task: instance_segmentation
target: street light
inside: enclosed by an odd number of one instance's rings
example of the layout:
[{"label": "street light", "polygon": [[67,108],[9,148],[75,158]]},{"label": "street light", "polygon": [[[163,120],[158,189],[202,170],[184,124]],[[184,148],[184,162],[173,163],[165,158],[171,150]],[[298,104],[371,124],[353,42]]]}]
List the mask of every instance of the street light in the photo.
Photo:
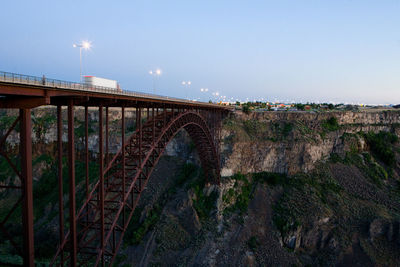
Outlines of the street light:
[{"label": "street light", "polygon": [[83,41],[79,44],[73,44],[74,49],[75,48],[79,48],[80,54],[80,81],[82,84],[82,49],[87,50],[89,50],[91,47],[91,42],[85,41]]},{"label": "street light", "polygon": [[159,69],[154,70],[156,71],[150,70],[149,73],[152,77],[153,75],[153,91],[155,95],[156,85],[156,78],[157,78],[161,75],[162,71]]},{"label": "street light", "polygon": [[[191,85],[191,81],[182,81],[182,83],[183,87],[189,89],[190,85]],[[188,100],[188,90],[186,90],[186,97]]]},{"label": "street light", "polygon": [[203,93],[207,93],[209,89],[207,88],[202,88],[199,90]]},{"label": "street light", "polygon": [[214,97],[215,101],[218,101],[218,99],[220,95],[221,94],[217,91],[218,92],[213,92],[212,94]]}]

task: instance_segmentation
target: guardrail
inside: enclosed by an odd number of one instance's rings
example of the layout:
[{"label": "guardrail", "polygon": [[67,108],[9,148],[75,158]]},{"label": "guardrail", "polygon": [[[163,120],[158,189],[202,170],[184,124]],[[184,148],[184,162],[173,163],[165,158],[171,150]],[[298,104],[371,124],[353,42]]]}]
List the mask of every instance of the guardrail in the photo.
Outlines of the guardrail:
[{"label": "guardrail", "polygon": [[118,95],[137,97],[151,99],[161,100],[174,101],[185,103],[205,105],[212,106],[219,106],[221,105],[190,100],[171,97],[158,95],[132,91],[120,90],[112,88],[107,87],[95,86],[83,83],[79,83],[46,78],[45,76],[41,77],[5,72],[0,71],[0,81],[5,82],[19,84],[31,85],[47,87],[52,88],[69,89],[73,90],[93,92],[109,94]]}]

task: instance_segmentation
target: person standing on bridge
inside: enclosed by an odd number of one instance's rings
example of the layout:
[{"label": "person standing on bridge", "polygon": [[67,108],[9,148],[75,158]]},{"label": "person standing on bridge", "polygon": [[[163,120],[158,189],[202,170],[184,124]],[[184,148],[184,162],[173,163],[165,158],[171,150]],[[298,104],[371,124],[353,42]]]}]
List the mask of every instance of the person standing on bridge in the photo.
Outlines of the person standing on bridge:
[{"label": "person standing on bridge", "polygon": [[42,80],[42,84],[45,85],[46,83],[46,79],[45,75],[43,75]]}]

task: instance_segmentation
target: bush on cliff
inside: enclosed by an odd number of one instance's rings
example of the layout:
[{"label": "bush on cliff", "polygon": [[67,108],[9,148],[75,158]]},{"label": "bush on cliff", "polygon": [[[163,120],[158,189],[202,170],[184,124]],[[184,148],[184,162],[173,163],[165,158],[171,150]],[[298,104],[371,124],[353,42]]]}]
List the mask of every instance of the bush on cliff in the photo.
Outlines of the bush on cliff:
[{"label": "bush on cliff", "polygon": [[207,219],[211,211],[215,208],[215,204],[218,197],[218,193],[215,191],[213,191],[208,195],[205,194],[204,189],[206,184],[204,175],[202,173],[197,179],[192,182],[189,186],[194,191],[195,197],[193,200],[193,206],[197,213],[200,219],[204,220]]},{"label": "bush on cliff", "polygon": [[322,128],[327,131],[335,131],[339,129],[339,125],[336,117],[332,117],[326,120],[322,123]]},{"label": "bush on cliff", "polygon": [[394,134],[389,132],[380,131],[382,132],[376,133],[370,132],[364,135],[367,142],[371,149],[371,150],[376,157],[389,166],[393,167],[395,163],[395,153],[392,145],[398,141],[398,137]]},{"label": "bush on cliff", "polygon": [[235,181],[234,188],[229,189],[223,197],[224,202],[228,204],[233,200],[235,201],[231,206],[227,207],[224,211],[226,213],[237,211],[242,215],[247,211],[248,205],[252,197],[252,192],[253,184],[248,180],[246,176],[240,173],[237,173],[230,178]]},{"label": "bush on cliff", "polygon": [[245,103],[242,107],[242,111],[247,114],[249,114],[251,111],[248,105],[246,104]]},{"label": "bush on cliff", "polygon": [[261,172],[257,173],[254,173],[253,175],[253,179],[258,182],[264,183],[264,182],[268,184],[273,186],[282,184],[285,182],[286,176],[285,174],[270,172]]}]

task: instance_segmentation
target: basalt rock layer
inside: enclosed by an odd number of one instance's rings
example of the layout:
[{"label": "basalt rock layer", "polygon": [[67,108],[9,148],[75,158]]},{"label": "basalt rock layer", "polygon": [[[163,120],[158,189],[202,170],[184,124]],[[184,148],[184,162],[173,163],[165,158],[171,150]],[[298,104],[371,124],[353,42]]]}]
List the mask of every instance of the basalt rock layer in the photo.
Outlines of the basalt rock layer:
[{"label": "basalt rock layer", "polygon": [[[328,112],[322,113],[300,112],[255,112],[248,114],[237,112],[231,115],[224,123],[222,135],[223,140],[222,147],[222,176],[230,176],[237,172],[246,173],[251,173],[265,171],[293,174],[299,172],[308,172],[313,169],[316,162],[325,159],[332,153],[342,153],[348,149],[342,137],[344,133],[393,131],[400,137],[400,111],[386,111],[384,112]],[[330,118],[335,118],[337,125],[329,125]],[[360,143],[362,150],[364,144]]]}]

